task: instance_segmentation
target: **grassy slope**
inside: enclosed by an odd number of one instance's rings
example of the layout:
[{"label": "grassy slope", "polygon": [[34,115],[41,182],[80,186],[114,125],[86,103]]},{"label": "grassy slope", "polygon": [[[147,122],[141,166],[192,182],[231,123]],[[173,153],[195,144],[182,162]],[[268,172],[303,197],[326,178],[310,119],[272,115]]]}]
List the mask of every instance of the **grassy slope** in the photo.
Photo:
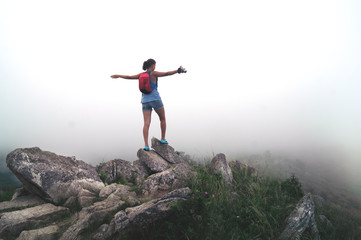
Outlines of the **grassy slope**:
[{"label": "grassy slope", "polygon": [[[176,204],[170,217],[163,221],[155,223],[149,230],[139,231],[132,236],[133,239],[245,239],[277,239],[283,229],[283,222],[294,208],[299,200],[304,194],[300,182],[293,176],[283,181],[273,180],[269,178],[254,178],[243,172],[233,172],[235,181],[234,186],[230,188],[224,184],[220,177],[210,174],[209,163],[202,166],[195,166],[199,176],[188,183],[193,193],[193,198],[189,201]],[[332,205],[328,205],[316,213],[326,215],[335,225],[332,229],[323,224],[319,223],[319,227],[322,239],[361,239],[361,235],[356,237],[361,232],[357,230],[361,224],[361,220],[351,216],[341,209]],[[306,234],[305,239],[311,239]]]}]

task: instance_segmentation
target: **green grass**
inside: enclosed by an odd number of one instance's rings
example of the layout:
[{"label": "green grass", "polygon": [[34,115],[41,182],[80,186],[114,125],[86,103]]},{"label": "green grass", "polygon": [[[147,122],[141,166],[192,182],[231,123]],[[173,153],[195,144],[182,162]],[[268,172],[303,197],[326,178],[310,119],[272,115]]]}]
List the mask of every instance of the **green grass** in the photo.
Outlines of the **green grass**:
[{"label": "green grass", "polygon": [[[355,216],[349,213],[340,207],[334,204],[326,203],[323,208],[316,208],[316,220],[321,237],[321,239],[332,240],[344,239],[345,240],[354,240],[361,239],[361,220]],[[334,226],[328,226],[326,222],[322,223],[318,217],[320,215],[325,215],[332,224]]]},{"label": "green grass", "polygon": [[220,177],[211,173],[208,162],[204,165],[198,165],[194,167],[197,172],[197,177],[191,180],[188,185],[192,190],[192,197],[189,201],[176,203],[171,214],[167,219],[154,223],[149,229],[142,231],[138,231],[131,236],[134,239],[229,239],[276,239],[280,234],[283,229],[283,222],[293,209],[303,194],[300,183],[294,176],[282,182],[273,180],[269,178],[263,179],[255,178],[248,175],[245,171],[239,172],[233,172],[234,180],[234,184],[231,188],[225,184]]},{"label": "green grass", "polygon": [[3,187],[0,191],[0,202],[6,201],[10,201],[16,190],[16,187],[9,186],[11,187]]}]

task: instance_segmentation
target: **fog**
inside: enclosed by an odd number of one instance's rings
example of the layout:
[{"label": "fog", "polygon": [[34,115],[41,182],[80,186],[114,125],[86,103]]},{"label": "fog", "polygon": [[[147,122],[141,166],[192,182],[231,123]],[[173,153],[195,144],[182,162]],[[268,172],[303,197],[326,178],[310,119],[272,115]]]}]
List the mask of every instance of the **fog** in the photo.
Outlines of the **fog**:
[{"label": "fog", "polygon": [[[361,132],[360,83],[361,76],[360,17],[361,5],[359,1],[304,1],[300,2],[280,1],[152,1],[105,1],[13,1],[1,0],[0,5],[0,153],[5,154],[14,149],[37,146],[44,150],[67,156],[73,156],[92,164],[117,158],[133,161],[139,148],[143,147],[141,97],[136,81],[109,78],[113,74],[136,74],[141,72],[142,62],[149,58],[157,60],[157,71],[175,70],[182,64],[189,72],[159,79],[159,91],[165,106],[167,121],[167,140],[176,150],[183,151],[196,159],[210,158],[214,153],[223,152],[233,159],[242,154],[261,153],[265,151],[279,152],[316,161],[319,155],[337,152],[336,160],[347,173],[347,178],[354,183],[359,182]],[[159,121],[153,112],[150,136],[160,137]]]}]

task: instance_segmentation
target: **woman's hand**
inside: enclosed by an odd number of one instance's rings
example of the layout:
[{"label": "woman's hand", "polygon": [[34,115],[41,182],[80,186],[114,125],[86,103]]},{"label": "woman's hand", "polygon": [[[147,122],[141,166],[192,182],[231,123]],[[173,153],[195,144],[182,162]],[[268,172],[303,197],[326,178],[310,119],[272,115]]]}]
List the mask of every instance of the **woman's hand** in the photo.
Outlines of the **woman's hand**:
[{"label": "woman's hand", "polygon": [[111,78],[119,78],[119,76],[117,75],[112,75]]}]

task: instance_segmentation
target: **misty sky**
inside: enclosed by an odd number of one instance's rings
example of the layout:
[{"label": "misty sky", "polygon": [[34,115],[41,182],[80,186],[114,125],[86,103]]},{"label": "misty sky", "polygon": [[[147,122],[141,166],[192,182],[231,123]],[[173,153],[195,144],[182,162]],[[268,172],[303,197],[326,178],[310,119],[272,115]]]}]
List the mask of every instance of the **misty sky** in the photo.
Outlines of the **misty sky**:
[{"label": "misty sky", "polygon": [[[361,82],[361,1],[356,1],[187,1],[47,1],[43,0],[23,1],[0,0],[0,151],[8,152],[14,149],[34,146],[63,155],[76,157],[94,164],[116,158],[136,160],[136,151],[143,146],[142,130],[143,120],[137,81],[109,78],[113,74],[136,74],[142,71],[142,62],[150,58],[157,60],[157,71],[175,70],[182,64],[189,72],[159,79],[159,90],[165,106],[168,126],[166,139],[177,149],[197,157],[206,157],[219,152],[232,154],[270,150],[294,153],[315,149],[341,152],[345,158],[340,160],[351,170],[361,166],[359,162],[361,139]],[[150,136],[160,137],[159,121],[153,112]]]}]

